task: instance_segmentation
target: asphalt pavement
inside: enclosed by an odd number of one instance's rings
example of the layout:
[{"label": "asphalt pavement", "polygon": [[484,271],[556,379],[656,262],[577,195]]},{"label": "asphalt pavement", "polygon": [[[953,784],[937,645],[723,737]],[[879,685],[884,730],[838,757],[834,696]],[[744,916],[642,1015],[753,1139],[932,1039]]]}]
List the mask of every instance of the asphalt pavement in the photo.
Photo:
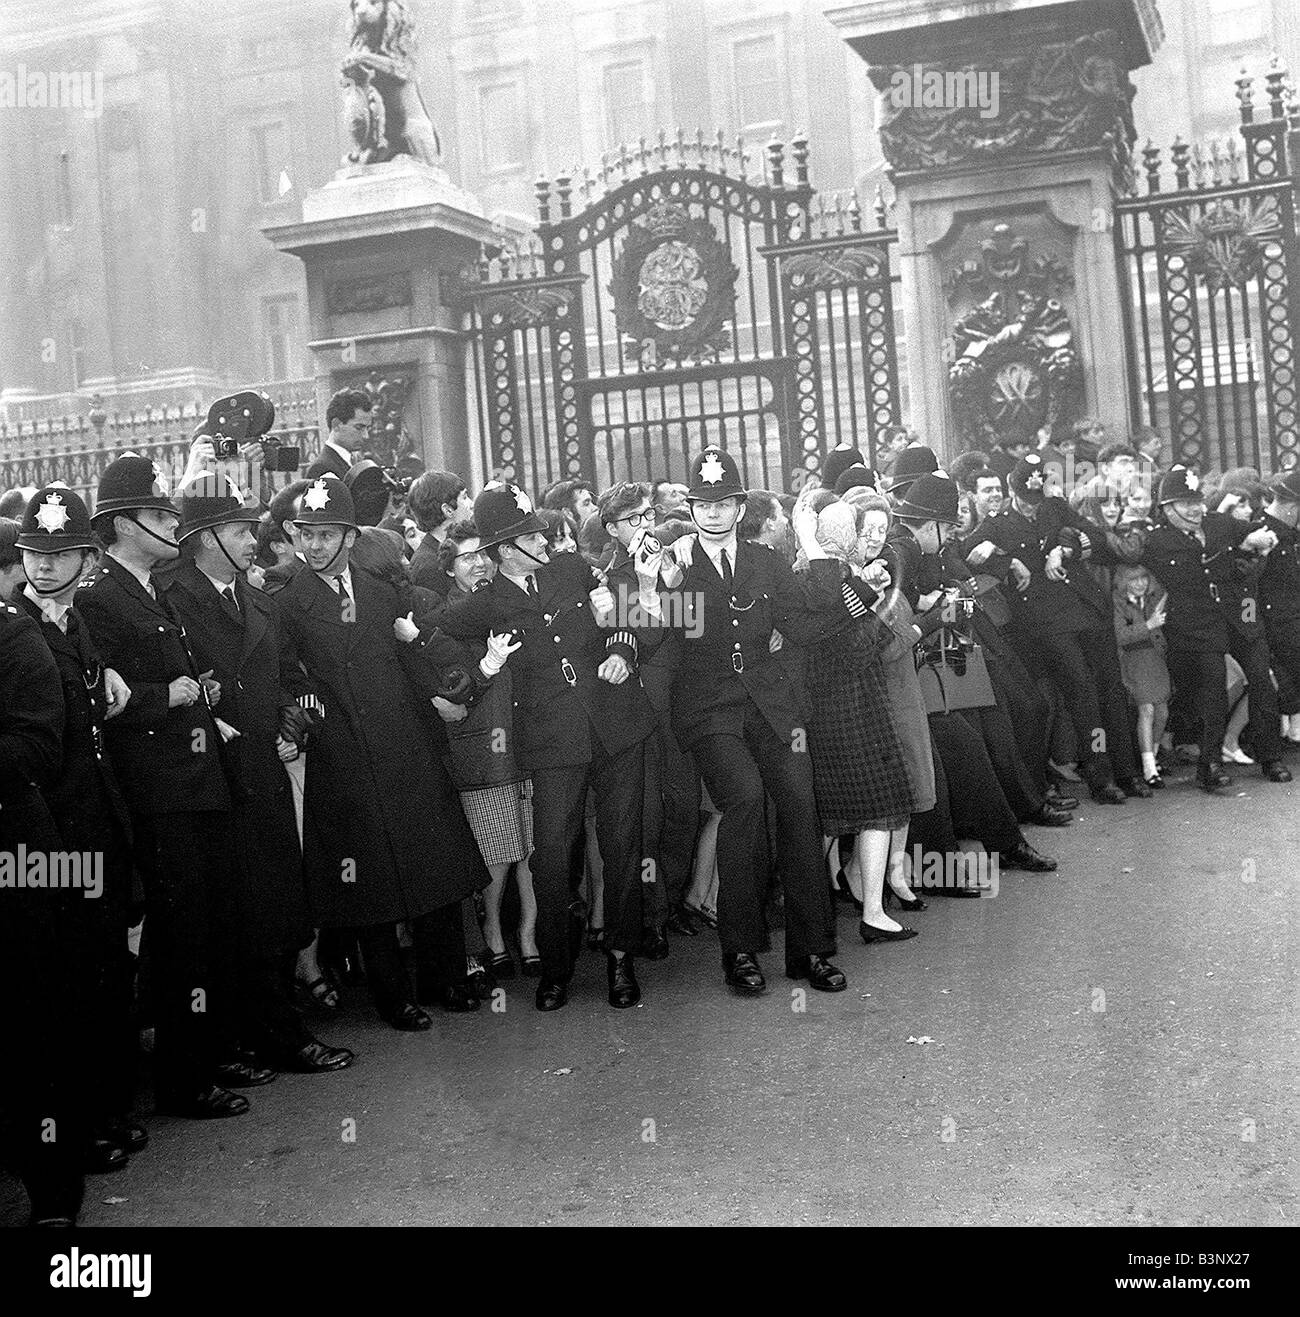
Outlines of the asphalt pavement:
[{"label": "asphalt pavement", "polygon": [[[1056,875],[1000,874],[997,895],[974,901],[931,900],[927,911],[902,917],[921,933],[905,944],[862,946],[851,907],[841,906],[839,962],[851,985],[837,996],[804,991],[781,976],[780,932],[764,961],[768,996],[742,1001],[723,987],[716,933],[675,942],[667,962],[640,962],[643,1005],[619,1012],[605,1004],[604,958],[585,951],[565,1010],[544,1016],[532,1007],[532,980],[513,979],[497,1007],[466,1016],[436,1015],[430,1034],[398,1034],[376,1021],[359,989],[338,1016],[313,1015],[320,1037],[358,1051],[352,1070],[322,1077],[285,1076],[249,1093],[251,1113],[211,1124],[150,1117],[151,1146],[123,1172],[89,1179],[84,1225],[890,1224],[894,1225],[1141,1224],[1296,1224],[1298,783],[1278,787],[1239,767],[1232,792],[1211,800],[1183,780],[1152,799],[1112,808],[1085,804],[1073,828],[1028,830],[1033,843],[1061,860]],[[14,1182],[0,1178],[0,1223],[21,1223],[24,1199]]]}]

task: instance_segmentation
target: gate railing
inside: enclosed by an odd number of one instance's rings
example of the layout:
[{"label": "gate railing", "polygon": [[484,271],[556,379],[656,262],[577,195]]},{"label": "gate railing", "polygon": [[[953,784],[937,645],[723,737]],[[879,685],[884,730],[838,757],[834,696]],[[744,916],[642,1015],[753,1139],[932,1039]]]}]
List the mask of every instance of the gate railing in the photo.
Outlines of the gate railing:
[{"label": "gate railing", "polygon": [[[732,450],[750,487],[796,488],[827,448],[846,438],[873,450],[879,428],[900,419],[900,388],[892,304],[894,231],[887,227],[884,200],[877,197],[875,230],[865,230],[856,197],[827,206],[809,186],[807,140],[767,144],[757,171],[743,141],[688,141],[681,135],[604,159],[600,170],[537,183],[538,227],[523,243],[490,259],[485,255],[463,281],[463,299],[471,314],[478,428],[485,477],[507,477],[539,491],[557,480],[583,475],[602,486],[619,479],[685,478],[693,455],[707,441]],[[663,246],[686,254],[686,269],[670,272],[667,302],[656,302],[637,262]],[[684,302],[693,312],[673,322],[674,309]]]},{"label": "gate railing", "polygon": [[1265,78],[1267,107],[1256,107],[1252,79],[1244,72],[1235,84],[1240,116],[1239,135],[1203,146],[1176,140],[1170,151],[1173,179],[1167,177],[1159,148],[1149,142],[1141,154],[1147,192],[1118,202],[1116,239],[1125,296],[1133,421],[1170,435],[1174,459],[1198,468],[1253,466],[1265,471],[1287,469],[1300,460],[1300,412],[1296,374],[1297,331],[1300,327],[1300,248],[1297,243],[1296,171],[1300,158],[1300,107],[1287,100],[1286,75],[1275,59]]}]

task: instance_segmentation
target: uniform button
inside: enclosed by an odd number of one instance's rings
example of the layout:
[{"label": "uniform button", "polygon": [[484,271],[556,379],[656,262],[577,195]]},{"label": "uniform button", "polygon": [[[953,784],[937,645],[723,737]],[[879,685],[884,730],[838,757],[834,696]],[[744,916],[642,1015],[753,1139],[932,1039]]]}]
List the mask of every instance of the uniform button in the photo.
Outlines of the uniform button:
[{"label": "uniform button", "polygon": [[554,643],[560,643],[560,637],[557,635],[553,637]]},{"label": "uniform button", "polygon": [[737,650],[741,649],[740,642],[735,642],[733,648]]},{"label": "uniform button", "polygon": [[151,729],[147,731],[147,735],[152,736],[156,733]]},{"label": "uniform button", "polygon": [[738,619],[733,619],[733,626],[737,628],[739,624]]}]

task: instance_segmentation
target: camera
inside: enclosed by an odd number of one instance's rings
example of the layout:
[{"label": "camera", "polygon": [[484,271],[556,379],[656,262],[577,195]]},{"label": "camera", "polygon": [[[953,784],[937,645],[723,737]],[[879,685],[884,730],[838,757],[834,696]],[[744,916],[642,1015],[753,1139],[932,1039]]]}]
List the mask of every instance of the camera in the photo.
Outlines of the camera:
[{"label": "camera", "polygon": [[219,399],[211,405],[206,420],[195,437],[207,437],[211,439],[216,457],[222,461],[238,458],[240,447],[255,439],[261,443],[264,466],[273,472],[296,472],[301,464],[301,451],[298,446],[283,443],[269,434],[275,418],[275,405],[267,394],[246,390]]}]

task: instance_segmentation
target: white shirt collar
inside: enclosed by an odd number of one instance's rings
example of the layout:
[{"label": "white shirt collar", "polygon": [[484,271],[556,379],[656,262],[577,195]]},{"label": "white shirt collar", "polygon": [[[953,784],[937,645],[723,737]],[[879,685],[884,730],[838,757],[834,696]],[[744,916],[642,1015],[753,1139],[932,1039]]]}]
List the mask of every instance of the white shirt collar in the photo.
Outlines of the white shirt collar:
[{"label": "white shirt collar", "polygon": [[322,573],[317,573],[318,577],[323,581],[338,595],[338,582],[341,578],[350,596],[354,597],[350,567],[346,567],[343,572],[336,575],[326,575]]},{"label": "white shirt collar", "polygon": [[56,603],[52,598],[41,597],[28,582],[23,589],[24,596],[37,604],[44,620],[58,626],[60,630],[66,633],[66,617],[72,605]]},{"label": "white shirt collar", "polygon": [[346,449],[332,439],[326,438],[323,445],[330,448],[347,460],[350,468],[354,463],[354,456]]},{"label": "white shirt collar", "polygon": [[726,550],[733,572],[737,561],[737,535],[734,527],[727,539],[721,542],[707,541],[701,537],[699,543],[708,555],[715,569],[721,574],[721,553]]},{"label": "white shirt collar", "polygon": [[142,586],[151,597],[156,598],[156,592],[151,579],[151,573],[147,570],[142,572],[119,558],[113,557],[115,561],[132,575]]},{"label": "white shirt collar", "polygon": [[204,569],[199,568],[200,572],[211,582],[215,590],[219,593],[223,593],[234,585],[234,581],[228,582],[224,582],[208,573]]}]

